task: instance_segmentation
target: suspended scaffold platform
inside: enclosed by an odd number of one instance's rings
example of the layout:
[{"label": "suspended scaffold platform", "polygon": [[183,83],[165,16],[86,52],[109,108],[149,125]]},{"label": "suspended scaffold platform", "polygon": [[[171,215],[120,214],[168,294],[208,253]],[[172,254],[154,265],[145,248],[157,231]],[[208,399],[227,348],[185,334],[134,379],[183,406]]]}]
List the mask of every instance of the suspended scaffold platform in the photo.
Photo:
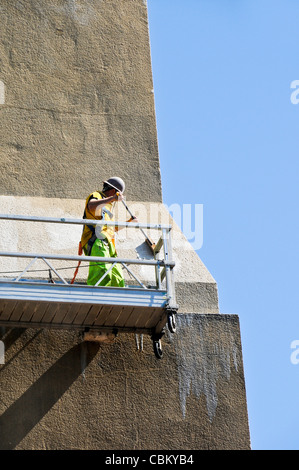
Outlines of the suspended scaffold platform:
[{"label": "suspended scaffold platform", "polygon": [[[16,273],[7,271],[0,274],[0,326],[12,327],[37,328],[75,329],[86,338],[98,338],[103,334],[107,337],[114,337],[120,333],[125,332],[141,335],[146,334],[151,336],[156,357],[161,358],[163,354],[161,340],[167,326],[172,334],[176,329],[175,315],[178,309],[175,299],[175,287],[173,273],[175,263],[172,258],[171,237],[171,226],[121,222],[113,222],[82,219],[50,218],[0,214],[0,220],[34,223],[65,224],[113,225],[120,228],[157,230],[161,235],[154,248],[152,259],[103,258],[89,256],[42,253],[11,252],[1,251],[0,258],[21,259],[26,261],[26,266]],[[61,262],[82,262],[109,263],[110,270],[118,262],[138,284],[124,287],[114,287],[99,285],[103,278],[98,281],[97,285],[91,286],[81,282],[71,282],[63,274],[66,268],[61,268]],[[152,267],[155,271],[155,285],[147,285],[143,278],[141,281],[133,270],[134,265]],[[43,261],[49,277],[29,277],[32,272],[36,274],[39,270],[34,271],[33,266],[39,260]],[[54,262],[58,262],[60,267],[54,267]]]}]

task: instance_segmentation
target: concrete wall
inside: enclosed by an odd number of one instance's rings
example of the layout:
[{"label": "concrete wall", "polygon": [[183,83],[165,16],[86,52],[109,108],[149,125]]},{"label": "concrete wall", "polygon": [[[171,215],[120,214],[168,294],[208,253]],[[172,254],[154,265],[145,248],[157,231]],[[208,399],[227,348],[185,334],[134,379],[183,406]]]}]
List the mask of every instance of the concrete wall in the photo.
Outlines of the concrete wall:
[{"label": "concrete wall", "polygon": [[117,1],[97,0],[90,2],[83,0],[46,1],[4,0],[0,4],[1,26],[0,55],[0,79],[5,85],[5,105],[0,108],[1,125],[0,130],[1,149],[0,154],[2,171],[6,176],[1,182],[1,194],[51,197],[84,198],[88,190],[102,185],[102,177],[112,176],[110,171],[124,178],[127,183],[127,194],[130,199],[161,201],[161,187],[154,110],[154,101],[148,32],[147,11],[144,1],[128,0]]},{"label": "concrete wall", "polygon": [[[0,338],[5,344],[5,364],[0,365],[0,447],[6,449],[247,449],[250,445],[239,320],[237,315],[220,314],[219,310],[217,284],[163,205],[153,95],[146,5],[143,0],[63,0],[15,1],[2,0],[0,8],[0,82],[5,85],[0,90],[0,156],[2,167],[0,187],[0,212],[5,213],[57,217],[81,218],[85,199],[90,192],[100,188],[102,180],[113,175],[123,176],[127,185],[126,195],[130,205],[136,211],[141,222],[169,222],[173,223],[173,245],[177,301],[179,305],[177,334],[166,333],[162,340],[164,355],[162,360],[155,359],[150,338],[145,336],[143,351],[137,350],[135,334],[120,334],[114,343],[107,345],[86,342],[74,331],[11,328],[0,324]],[[82,227],[40,225],[33,228],[31,223],[0,222],[0,250],[76,254]],[[149,256],[142,234],[138,232],[119,235],[117,248],[121,256]],[[1,259],[0,272],[22,268],[20,262]],[[116,214],[121,221],[127,218],[123,206],[117,205]],[[137,273],[146,281],[154,277],[147,269]],[[86,271],[81,270],[77,279],[84,280]]]},{"label": "concrete wall", "polygon": [[6,344],[6,363],[1,370],[1,387],[0,448],[5,449],[163,449],[249,449],[245,392],[238,318],[234,315],[201,315],[191,314],[179,316],[179,333],[172,336],[168,335],[163,339],[164,359],[158,360],[154,357],[150,340],[145,336],[143,352],[137,351],[134,335],[122,335],[113,345],[100,346],[94,343],[82,343],[75,333],[56,332],[49,330],[9,330],[3,337]]}]

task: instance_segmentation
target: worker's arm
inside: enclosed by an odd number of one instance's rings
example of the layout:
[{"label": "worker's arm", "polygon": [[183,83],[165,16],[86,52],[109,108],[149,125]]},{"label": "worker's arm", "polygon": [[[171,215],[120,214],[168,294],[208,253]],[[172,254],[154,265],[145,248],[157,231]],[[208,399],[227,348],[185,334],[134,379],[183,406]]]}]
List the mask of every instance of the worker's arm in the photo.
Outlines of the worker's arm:
[{"label": "worker's arm", "polygon": [[114,194],[116,195],[111,196],[101,199],[91,198],[88,203],[88,209],[93,215],[97,215],[95,213],[103,207],[108,204],[118,200],[122,200],[123,196],[122,194],[118,193],[118,195]]}]

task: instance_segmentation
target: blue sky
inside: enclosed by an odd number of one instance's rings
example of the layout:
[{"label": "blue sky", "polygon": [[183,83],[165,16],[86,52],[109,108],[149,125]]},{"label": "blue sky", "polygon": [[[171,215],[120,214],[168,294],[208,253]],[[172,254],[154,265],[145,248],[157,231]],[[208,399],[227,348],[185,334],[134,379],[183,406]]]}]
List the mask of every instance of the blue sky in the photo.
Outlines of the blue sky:
[{"label": "blue sky", "polygon": [[291,341],[299,340],[298,239],[298,191],[299,105],[291,103],[291,83],[299,78],[299,2],[292,0],[148,0],[149,23],[157,123],[164,203],[203,204],[203,245],[198,254],[217,281],[221,313],[238,313],[240,321],[252,449],[299,449],[299,364],[291,363]]}]

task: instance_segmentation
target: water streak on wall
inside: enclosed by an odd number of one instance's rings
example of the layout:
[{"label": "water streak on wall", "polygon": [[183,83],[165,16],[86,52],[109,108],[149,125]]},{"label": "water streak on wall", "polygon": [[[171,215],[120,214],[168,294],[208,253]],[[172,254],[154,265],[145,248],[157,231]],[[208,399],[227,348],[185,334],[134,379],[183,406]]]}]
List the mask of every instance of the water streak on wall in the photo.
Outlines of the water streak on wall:
[{"label": "water streak on wall", "polygon": [[237,371],[241,358],[238,357],[238,349],[232,331],[230,331],[230,324],[223,318],[225,334],[220,336],[211,327],[211,323],[207,320],[208,315],[195,314],[177,315],[177,333],[172,337],[175,344],[178,365],[179,387],[179,391],[182,414],[185,419],[187,411],[187,399],[192,393],[198,400],[202,394],[206,399],[208,415],[211,422],[212,422],[216,412],[218,400],[217,391],[217,383],[219,379],[230,380],[232,366]]}]

